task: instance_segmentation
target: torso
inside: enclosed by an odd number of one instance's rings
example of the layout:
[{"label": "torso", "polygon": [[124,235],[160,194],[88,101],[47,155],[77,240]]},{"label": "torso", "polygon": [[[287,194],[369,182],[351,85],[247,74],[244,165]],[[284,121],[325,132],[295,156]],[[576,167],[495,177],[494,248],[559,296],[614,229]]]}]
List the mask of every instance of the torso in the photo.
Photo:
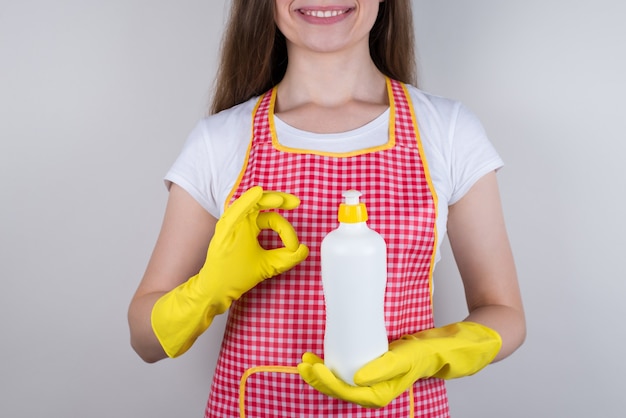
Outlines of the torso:
[{"label": "torso", "polygon": [[[394,91],[390,113],[394,128],[384,145],[349,155],[335,155],[304,150],[283,150],[272,128],[273,95],[262,96],[254,118],[254,133],[246,164],[230,196],[230,202],[253,185],[293,193],[302,199],[299,209],[282,213],[294,226],[302,242],[310,247],[309,258],[288,272],[267,280],[246,294],[232,306],[206,413],[206,417],[258,417],[277,416],[448,417],[444,383],[434,378],[420,381],[386,408],[371,410],[327,397],[317,392],[301,380],[295,369],[303,352],[310,351],[323,355],[324,303],[320,277],[319,245],[324,235],[336,226],[336,210],[344,190],[355,188],[363,192],[370,216],[369,225],[383,235],[388,244],[389,270],[385,307],[387,333],[390,340],[433,326],[431,301],[432,273],[436,244],[436,198],[405,89],[401,84],[389,82]],[[266,249],[280,245],[274,234],[262,233],[259,238]]]}]

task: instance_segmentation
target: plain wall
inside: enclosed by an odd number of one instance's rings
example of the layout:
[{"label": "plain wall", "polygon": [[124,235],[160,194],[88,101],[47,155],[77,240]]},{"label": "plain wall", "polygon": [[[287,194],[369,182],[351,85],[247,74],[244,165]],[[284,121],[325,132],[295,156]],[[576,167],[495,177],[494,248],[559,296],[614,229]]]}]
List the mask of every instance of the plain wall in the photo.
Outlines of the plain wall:
[{"label": "plain wall", "polygon": [[[129,347],[126,309],[146,265],[159,230],[167,194],[161,180],[196,121],[206,113],[225,13],[222,1],[72,0],[0,0],[0,174],[3,181],[0,209],[0,417],[202,417],[224,323],[221,317],[184,357],[145,365]],[[421,87],[430,92],[461,100],[478,114],[507,165],[499,173],[502,197],[526,306],[529,332],[525,345],[510,358],[470,377],[448,383],[453,418],[517,417],[622,417],[625,333],[621,319],[626,317],[624,256],[626,175],[622,163],[625,154],[626,30],[623,24],[626,7],[620,0],[574,1],[414,0]],[[447,245],[436,273],[436,321],[441,324],[462,319],[466,313],[458,274]]]}]

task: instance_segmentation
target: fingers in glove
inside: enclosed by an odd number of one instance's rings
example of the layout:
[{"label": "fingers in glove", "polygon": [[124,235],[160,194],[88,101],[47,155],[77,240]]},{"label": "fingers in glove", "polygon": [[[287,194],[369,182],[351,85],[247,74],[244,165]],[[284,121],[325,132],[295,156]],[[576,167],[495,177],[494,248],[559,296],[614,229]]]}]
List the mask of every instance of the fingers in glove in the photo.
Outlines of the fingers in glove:
[{"label": "fingers in glove", "polygon": [[286,248],[281,248],[269,250],[265,250],[264,255],[265,262],[267,263],[268,268],[265,275],[267,277],[272,277],[282,273],[292,268],[308,257],[309,250],[307,246],[300,244],[294,252]]},{"label": "fingers in glove", "polygon": [[289,193],[274,191],[265,191],[261,199],[259,200],[258,205],[259,210],[274,209],[282,209],[289,210],[294,209],[298,207],[300,203],[300,199],[294,195]]},{"label": "fingers in glove", "polygon": [[354,382],[360,386],[371,386],[381,382],[385,382],[406,374],[410,370],[411,366],[402,358],[396,355],[392,352],[388,352],[371,361],[359,369],[354,376]]},{"label": "fingers in glove", "polygon": [[261,212],[257,218],[257,226],[261,229],[270,229],[278,233],[285,247],[286,248],[291,251],[296,251],[300,244],[296,231],[291,224],[281,215],[276,212]]},{"label": "fingers in glove", "polygon": [[252,211],[258,210],[257,205],[264,195],[263,189],[259,186],[254,186],[246,191],[229,206],[221,217],[218,223],[221,230],[228,231],[236,225]]},{"label": "fingers in glove", "polygon": [[323,360],[319,357],[313,353],[309,352],[305,352],[302,356],[302,362],[305,363],[314,364],[319,363],[323,363]]},{"label": "fingers in glove", "polygon": [[229,230],[236,225],[253,212],[258,212],[262,210],[279,209],[291,210],[299,206],[300,200],[294,195],[288,193],[271,191],[263,191],[262,187],[258,186],[254,186],[246,191],[227,208],[220,219],[220,225],[222,230]]},{"label": "fingers in glove", "polygon": [[373,408],[377,408],[385,406],[392,401],[394,397],[388,398],[382,395],[375,387],[357,387],[349,385],[336,377],[322,362],[317,362],[314,357],[311,362],[305,362],[298,364],[298,371],[301,376],[307,383],[320,392],[334,398],[340,399],[366,407]]}]

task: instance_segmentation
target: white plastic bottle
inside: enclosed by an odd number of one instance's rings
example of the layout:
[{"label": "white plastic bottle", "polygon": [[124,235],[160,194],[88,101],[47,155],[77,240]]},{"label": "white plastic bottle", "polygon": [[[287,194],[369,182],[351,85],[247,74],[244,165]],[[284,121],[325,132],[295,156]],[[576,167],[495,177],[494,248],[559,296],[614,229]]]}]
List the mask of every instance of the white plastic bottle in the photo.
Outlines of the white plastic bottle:
[{"label": "white plastic bottle", "polygon": [[326,326],[324,340],[324,363],[337,376],[347,383],[354,385],[353,377],[355,372],[366,363],[385,353],[388,347],[384,313],[384,302],[387,274],[386,242],[376,231],[369,228],[366,222],[368,217],[365,205],[359,202],[360,192],[353,190],[343,192],[344,202],[340,205],[338,213],[339,227],[329,233],[323,240],[321,246],[321,268],[326,310]]}]

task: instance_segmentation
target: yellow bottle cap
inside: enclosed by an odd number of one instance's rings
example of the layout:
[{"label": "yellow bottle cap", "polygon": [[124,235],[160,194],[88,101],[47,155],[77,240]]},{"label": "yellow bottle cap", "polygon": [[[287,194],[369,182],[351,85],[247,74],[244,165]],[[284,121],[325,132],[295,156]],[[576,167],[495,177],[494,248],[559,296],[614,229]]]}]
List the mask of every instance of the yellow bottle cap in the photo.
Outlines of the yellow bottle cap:
[{"label": "yellow bottle cap", "polygon": [[353,223],[366,222],[368,218],[367,210],[365,204],[359,202],[359,198],[362,194],[355,190],[349,190],[342,193],[344,199],[344,203],[340,204],[338,212],[338,221],[342,223]]}]

